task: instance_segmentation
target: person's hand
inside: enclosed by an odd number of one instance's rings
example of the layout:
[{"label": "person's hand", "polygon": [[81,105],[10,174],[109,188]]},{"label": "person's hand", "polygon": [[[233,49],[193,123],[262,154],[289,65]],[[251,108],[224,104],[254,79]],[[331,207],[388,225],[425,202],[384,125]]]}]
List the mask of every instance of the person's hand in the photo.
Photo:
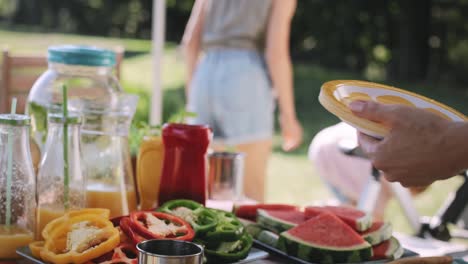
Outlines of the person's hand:
[{"label": "person's hand", "polygon": [[282,147],[284,151],[291,151],[299,147],[302,142],[303,130],[297,118],[292,118],[280,117],[280,122],[282,137],[283,140]]},{"label": "person's hand", "polygon": [[454,143],[450,141],[450,132],[463,123],[451,122],[425,110],[401,105],[384,105],[369,101],[355,101],[350,104],[350,108],[354,114],[360,117],[380,123],[389,128],[389,132],[382,141],[359,132],[358,138],[361,148],[368,156],[375,167],[383,172],[387,180],[400,182],[404,186],[424,186],[440,179],[445,179],[455,175],[462,170],[455,162],[461,158],[454,156]]}]

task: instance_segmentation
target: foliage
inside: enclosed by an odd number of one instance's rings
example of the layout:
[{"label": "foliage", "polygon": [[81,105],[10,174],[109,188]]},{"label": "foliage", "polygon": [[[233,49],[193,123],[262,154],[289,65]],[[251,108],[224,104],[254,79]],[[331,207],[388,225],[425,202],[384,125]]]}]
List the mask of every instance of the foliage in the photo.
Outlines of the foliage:
[{"label": "foliage", "polygon": [[[368,79],[380,81],[387,79],[413,80],[436,79],[452,72],[466,72],[464,64],[457,56],[455,60],[449,55],[464,52],[468,48],[461,43],[468,32],[468,18],[464,15],[468,10],[468,1],[440,0],[384,0],[380,1],[362,0],[349,1],[343,0],[329,1],[309,0],[299,2],[292,26],[291,45],[295,60],[307,60],[324,66],[349,70],[364,74]],[[109,0],[71,0],[67,1],[55,0],[0,0],[0,22],[11,26],[24,25],[44,31],[54,31],[94,35],[150,39],[151,35],[152,0],[113,1]],[[194,0],[166,0],[166,39],[179,42],[190,13]]]}]

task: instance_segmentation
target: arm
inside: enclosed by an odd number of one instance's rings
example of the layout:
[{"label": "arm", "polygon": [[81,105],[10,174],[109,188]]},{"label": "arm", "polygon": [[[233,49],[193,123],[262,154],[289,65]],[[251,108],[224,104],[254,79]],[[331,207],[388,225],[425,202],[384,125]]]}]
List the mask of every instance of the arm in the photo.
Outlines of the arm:
[{"label": "arm", "polygon": [[189,93],[190,85],[195,67],[197,63],[200,52],[201,40],[203,26],[204,20],[204,12],[205,0],[196,0],[194,5],[182,39],[182,47],[185,59],[186,65],[186,77],[185,86],[186,98],[188,98]]},{"label": "arm", "polygon": [[381,141],[360,133],[359,138],[360,146],[369,157],[375,167],[383,171],[387,180],[400,182],[405,186],[422,186],[427,185],[437,180],[449,178],[468,168],[468,142],[466,138],[468,134],[468,122],[453,122],[421,109],[399,105],[384,105],[372,102],[357,101],[350,104],[350,108],[357,116],[381,123],[390,128],[389,133]]},{"label": "arm", "polygon": [[270,75],[273,83],[273,87],[278,97],[278,101],[280,112],[280,122],[284,142],[282,148],[288,151],[296,148],[301,143],[302,137],[302,129],[297,119],[295,110],[293,89],[292,66],[289,50],[289,43],[291,22],[296,6],[296,0],[273,0],[272,9],[267,30],[265,56]]}]

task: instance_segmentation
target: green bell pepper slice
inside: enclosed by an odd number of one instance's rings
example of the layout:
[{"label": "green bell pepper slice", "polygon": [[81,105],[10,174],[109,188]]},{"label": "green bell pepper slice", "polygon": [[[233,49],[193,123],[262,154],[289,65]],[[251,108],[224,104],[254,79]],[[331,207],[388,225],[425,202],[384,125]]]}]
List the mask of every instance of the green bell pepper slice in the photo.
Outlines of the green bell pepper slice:
[{"label": "green bell pepper slice", "polygon": [[203,206],[203,205],[191,200],[180,199],[176,200],[172,200],[165,203],[156,210],[177,216],[181,218],[190,223],[190,224],[195,231],[197,235],[203,234],[211,230],[215,229],[218,223],[216,214]]},{"label": "green bell pepper slice", "polygon": [[207,232],[203,239],[212,245],[213,242],[226,241],[235,241],[239,239],[243,235],[244,231],[244,226],[233,213],[215,209],[208,209],[215,213],[217,217],[217,224],[214,229]]},{"label": "green bell pepper slice", "polygon": [[207,257],[208,263],[230,263],[245,259],[248,255],[253,244],[253,240],[251,236],[247,233],[243,233],[240,239],[234,241],[228,242],[223,241],[220,244],[213,248],[205,245],[205,253]]}]

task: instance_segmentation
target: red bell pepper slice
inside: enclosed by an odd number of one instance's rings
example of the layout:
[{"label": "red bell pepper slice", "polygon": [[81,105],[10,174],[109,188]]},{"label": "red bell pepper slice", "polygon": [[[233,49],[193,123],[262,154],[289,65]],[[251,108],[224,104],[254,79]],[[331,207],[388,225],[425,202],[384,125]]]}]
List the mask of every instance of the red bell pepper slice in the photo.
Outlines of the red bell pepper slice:
[{"label": "red bell pepper slice", "polygon": [[134,245],[135,245],[145,240],[151,239],[150,238],[146,238],[138,234],[132,227],[131,221],[129,217],[122,217],[120,220],[120,228],[131,241]]},{"label": "red bell pepper slice", "polygon": [[194,238],[195,233],[190,224],[181,218],[166,213],[150,211],[139,211],[130,213],[130,217],[132,228],[142,236],[146,238],[157,239],[170,239],[190,241]]},{"label": "red bell pepper slice", "polygon": [[114,253],[112,257],[112,262],[114,263],[118,263],[137,264],[138,262],[138,253],[134,245],[126,243],[124,243],[115,249],[114,248]]},{"label": "red bell pepper slice", "polygon": [[87,264],[93,264],[97,263],[102,264],[138,264],[138,253],[134,245],[127,243],[121,243],[121,244],[112,251],[111,250],[112,256],[107,260],[103,261],[99,261],[96,259],[89,263],[84,263]]}]

